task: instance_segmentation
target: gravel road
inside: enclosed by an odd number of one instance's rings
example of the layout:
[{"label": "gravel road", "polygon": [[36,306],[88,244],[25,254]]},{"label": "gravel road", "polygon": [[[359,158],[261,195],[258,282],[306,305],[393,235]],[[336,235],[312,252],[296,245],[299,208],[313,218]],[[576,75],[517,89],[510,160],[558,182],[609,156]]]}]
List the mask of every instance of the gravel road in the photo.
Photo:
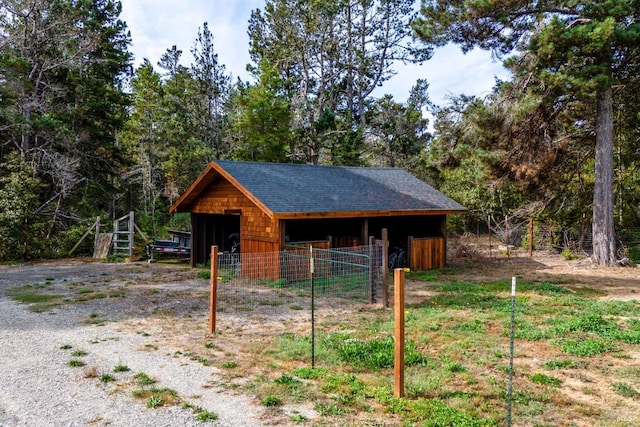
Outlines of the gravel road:
[{"label": "gravel road", "polygon": [[[133,377],[136,373],[144,373],[156,380],[155,387],[166,387],[176,391],[181,400],[215,413],[220,417],[212,424],[222,426],[256,426],[265,424],[264,409],[247,397],[221,388],[218,384],[217,369],[150,345],[153,336],[138,332],[118,321],[137,308],[129,306],[139,300],[132,292],[125,298],[105,298],[63,305],[40,313],[29,310],[29,305],[14,302],[7,291],[13,287],[46,282],[50,292],[68,292],[72,283],[120,283],[124,288],[131,274],[158,287],[163,287],[162,279],[156,279],[157,267],[138,266],[129,268],[120,264],[84,263],[70,263],[0,266],[0,426],[85,426],[89,425],[130,426],[199,426],[211,424],[197,421],[194,410],[177,405],[148,408],[144,400],[133,398],[132,391],[139,387]],[[99,324],[87,324],[87,317],[96,312],[105,313],[112,320]],[[87,354],[75,358],[85,363],[82,367],[69,367],[73,351],[83,350]],[[102,382],[99,378],[106,373],[112,375],[116,381]],[[125,365],[131,369],[127,372],[113,372],[117,365]]]}]

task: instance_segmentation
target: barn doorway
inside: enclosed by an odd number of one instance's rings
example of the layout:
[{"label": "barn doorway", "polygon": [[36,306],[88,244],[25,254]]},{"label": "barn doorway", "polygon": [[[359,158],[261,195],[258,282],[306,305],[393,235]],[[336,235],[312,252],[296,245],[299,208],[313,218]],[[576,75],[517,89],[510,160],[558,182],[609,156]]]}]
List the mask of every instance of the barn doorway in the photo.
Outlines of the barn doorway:
[{"label": "barn doorway", "polygon": [[192,213],[192,253],[191,262],[192,266],[199,264],[204,264],[209,260],[210,256],[211,246],[217,245],[220,252],[239,252],[240,232],[240,224],[241,214],[239,213],[226,214],[222,215],[216,214],[198,214]]}]

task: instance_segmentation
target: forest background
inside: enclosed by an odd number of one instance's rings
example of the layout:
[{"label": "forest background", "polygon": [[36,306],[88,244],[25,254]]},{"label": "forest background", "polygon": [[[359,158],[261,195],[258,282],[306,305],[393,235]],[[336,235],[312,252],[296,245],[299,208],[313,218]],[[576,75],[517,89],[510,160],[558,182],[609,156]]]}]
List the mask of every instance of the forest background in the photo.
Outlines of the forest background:
[{"label": "forest background", "polygon": [[[595,263],[613,266],[621,254],[618,236],[631,234],[638,228],[640,124],[640,47],[640,0],[585,1],[423,1],[418,12],[414,0],[267,0],[264,7],[253,11],[248,24],[251,81],[233,80],[218,58],[208,22],[200,25],[191,50],[192,64],[182,64],[182,51],[170,45],[157,65],[146,61],[134,69],[127,26],[120,18],[121,3],[111,0],[0,0],[0,260],[64,256],[98,215],[107,221],[135,210],[138,225],[151,236],[158,237],[168,228],[189,228],[188,216],[169,216],[168,208],[212,159],[364,166],[403,167],[466,206],[470,214],[451,223],[455,232],[486,223],[488,218],[518,222],[532,218],[558,230],[592,226]],[[491,94],[483,97],[456,95],[444,107],[429,101],[427,80],[417,80],[406,101],[398,102],[390,95],[373,97],[393,74],[395,64],[428,62],[436,48],[450,43],[491,50],[511,72],[510,78],[497,82]]]}]

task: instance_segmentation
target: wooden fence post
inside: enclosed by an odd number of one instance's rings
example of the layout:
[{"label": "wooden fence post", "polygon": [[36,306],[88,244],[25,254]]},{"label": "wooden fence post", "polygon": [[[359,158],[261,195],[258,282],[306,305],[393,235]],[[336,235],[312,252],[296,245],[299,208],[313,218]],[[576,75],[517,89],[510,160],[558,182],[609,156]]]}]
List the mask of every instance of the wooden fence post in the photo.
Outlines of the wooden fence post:
[{"label": "wooden fence post", "polygon": [[532,257],[533,253],[533,218],[530,218],[529,225],[529,256]]},{"label": "wooden fence post", "polygon": [[372,305],[376,300],[376,293],[374,275],[375,267],[373,253],[374,255],[373,249],[374,243],[375,245],[375,240],[374,236],[369,236],[369,244],[368,248],[369,262],[369,275],[368,279],[369,285],[369,301]]},{"label": "wooden fence post", "polygon": [[388,231],[386,228],[382,228],[382,263],[383,285],[383,307],[389,307],[389,286],[388,282],[389,278],[389,269],[388,262],[389,250]]},{"label": "wooden fence post", "polygon": [[209,321],[209,333],[214,333],[216,328],[217,295],[217,278],[218,256],[218,247],[215,245],[211,247],[210,274],[210,291],[209,306],[210,310]]},{"label": "wooden fence post", "polygon": [[405,337],[404,294],[404,269],[398,268],[394,270],[394,308],[395,330],[395,344],[394,367],[394,396],[399,398],[404,396],[404,365]]}]

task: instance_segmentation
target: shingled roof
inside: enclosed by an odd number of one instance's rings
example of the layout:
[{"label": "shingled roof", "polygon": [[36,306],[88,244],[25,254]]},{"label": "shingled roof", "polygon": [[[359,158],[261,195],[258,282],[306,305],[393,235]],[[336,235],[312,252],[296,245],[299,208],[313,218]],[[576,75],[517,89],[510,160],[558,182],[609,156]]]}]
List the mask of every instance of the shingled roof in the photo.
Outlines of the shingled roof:
[{"label": "shingled roof", "polygon": [[244,193],[267,209],[270,215],[283,216],[290,214],[315,214],[360,212],[368,214],[379,212],[395,212],[466,213],[464,207],[427,184],[401,169],[395,168],[371,168],[309,165],[304,164],[215,161],[210,164],[200,176],[171,208],[172,212],[188,211],[190,203],[221,174]]}]

